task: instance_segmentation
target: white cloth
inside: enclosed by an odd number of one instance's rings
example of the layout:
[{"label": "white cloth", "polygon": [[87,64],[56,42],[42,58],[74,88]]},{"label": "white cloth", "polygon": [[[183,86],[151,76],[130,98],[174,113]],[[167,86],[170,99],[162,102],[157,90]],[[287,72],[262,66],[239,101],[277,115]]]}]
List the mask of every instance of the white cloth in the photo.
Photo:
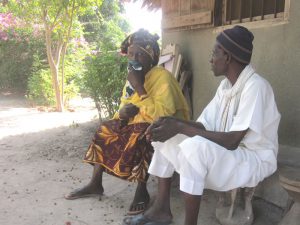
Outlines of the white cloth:
[{"label": "white cloth", "polygon": [[[268,82],[257,74],[253,73],[244,84],[238,97],[239,101],[231,100],[229,105],[225,131],[240,131],[248,129],[247,133],[236,150],[230,151],[219,145],[204,138],[199,136],[189,137],[179,134],[163,143],[161,142],[152,142],[155,152],[149,169],[149,173],[160,177],[171,177],[175,169],[180,175],[180,189],[184,192],[195,195],[202,195],[204,188],[220,191],[227,191],[239,187],[251,187],[255,186],[266,177],[270,175],[276,171],[277,165],[278,140],[277,133],[280,118],[275,101],[273,91]],[[225,78],[221,83],[215,96],[202,113],[197,121],[201,122],[207,130],[216,131],[221,131],[222,115],[224,111],[221,106],[225,96],[234,87],[228,86],[228,82]]]},{"label": "white cloth", "polygon": [[243,71],[242,71],[233,87],[231,83],[228,79],[224,79],[222,86],[220,87],[223,95],[221,100],[220,107],[219,111],[220,111],[218,120],[216,121],[220,121],[219,127],[215,130],[222,131],[226,131],[226,127],[227,128],[231,126],[232,118],[232,116],[235,115],[239,104],[240,100],[241,93],[247,81],[255,72],[252,66],[251,65],[247,65]]}]

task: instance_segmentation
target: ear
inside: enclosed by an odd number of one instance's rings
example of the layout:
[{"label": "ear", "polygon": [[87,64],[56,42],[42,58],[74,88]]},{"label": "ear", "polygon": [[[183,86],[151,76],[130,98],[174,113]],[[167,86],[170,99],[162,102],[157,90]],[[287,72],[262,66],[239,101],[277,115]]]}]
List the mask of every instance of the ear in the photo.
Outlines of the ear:
[{"label": "ear", "polygon": [[229,64],[230,63],[232,59],[232,55],[230,53],[226,52],[226,62],[225,60],[226,64]]}]

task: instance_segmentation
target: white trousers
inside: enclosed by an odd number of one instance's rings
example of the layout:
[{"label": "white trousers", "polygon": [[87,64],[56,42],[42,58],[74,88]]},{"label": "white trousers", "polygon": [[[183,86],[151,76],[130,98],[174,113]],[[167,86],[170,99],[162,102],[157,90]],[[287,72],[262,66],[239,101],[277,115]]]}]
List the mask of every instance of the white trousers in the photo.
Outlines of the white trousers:
[{"label": "white trousers", "polygon": [[169,178],[173,175],[174,171],[178,172],[180,176],[180,190],[189,194],[196,195],[202,195],[204,188],[219,191],[228,191],[240,187],[254,187],[262,180],[276,171],[277,167],[276,158],[271,150],[263,151],[263,154],[240,147],[233,151],[231,151],[217,144],[199,136],[195,136],[191,138],[184,135],[179,134],[170,139],[165,142],[152,142],[155,151],[148,172],[153,175],[163,178]]}]

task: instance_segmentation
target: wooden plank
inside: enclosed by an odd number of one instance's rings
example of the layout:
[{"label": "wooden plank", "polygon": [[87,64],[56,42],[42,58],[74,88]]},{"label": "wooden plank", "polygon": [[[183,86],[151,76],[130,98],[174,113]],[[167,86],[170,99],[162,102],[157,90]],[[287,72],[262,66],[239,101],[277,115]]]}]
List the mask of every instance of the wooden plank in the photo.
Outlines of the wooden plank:
[{"label": "wooden plank", "polygon": [[180,0],[165,0],[161,1],[161,3],[162,11],[163,15],[168,16],[180,15]]},{"label": "wooden plank", "polygon": [[290,0],[285,0],[284,15],[284,19],[287,20],[289,19],[290,5]]},{"label": "wooden plank", "polygon": [[165,63],[165,68],[167,68],[174,76],[175,74],[176,68],[178,60],[178,56],[180,55],[180,48],[178,44],[170,43],[163,48],[161,52],[161,56],[160,58],[165,55],[170,55],[172,56],[169,61]]},{"label": "wooden plank", "polygon": [[250,0],[250,8],[249,6],[250,10],[250,21],[252,21],[253,13],[253,0]]},{"label": "wooden plank", "polygon": [[280,12],[284,12],[285,6],[285,2],[287,1],[283,0],[277,0],[277,13]]},{"label": "wooden plank", "polygon": [[252,9],[252,15],[253,17],[260,16],[261,16],[262,0],[253,0]]},{"label": "wooden plank", "polygon": [[274,5],[274,18],[278,17],[277,16],[277,0],[275,0]]},{"label": "wooden plank", "polygon": [[180,3],[180,15],[184,15],[191,14],[191,0],[181,0]]},{"label": "wooden plank", "polygon": [[231,25],[232,22],[232,3],[231,5],[232,1],[233,0],[227,0],[229,1],[228,5],[229,4],[228,8],[229,16],[229,21]]},{"label": "wooden plank", "polygon": [[[249,29],[263,28],[276,26],[280,26],[288,23],[288,21],[283,19],[279,13],[277,18],[274,18],[274,14],[270,15],[270,18],[263,20],[261,20],[261,16],[258,16],[256,21],[254,16],[253,21],[250,21],[250,18],[247,18],[243,19],[243,23],[242,26],[246,27]],[[239,21],[240,20],[232,21],[232,22],[231,26],[228,21],[226,24],[223,24],[229,27],[228,28],[232,27],[236,24],[239,24]],[[224,26],[220,27],[216,27],[213,32],[215,33],[219,33],[223,31],[224,30]],[[282,15],[283,17],[283,12]]]},{"label": "wooden plank", "polygon": [[246,18],[250,17],[251,1],[252,0],[247,0],[249,1],[242,1],[242,6],[241,4],[242,11],[241,9],[242,15],[242,19],[245,18]]},{"label": "wooden plank", "polygon": [[228,5],[228,0],[222,0],[222,25],[225,25],[227,21],[228,10],[227,3]]},{"label": "wooden plank", "polygon": [[199,11],[206,11],[210,10],[212,11],[214,7],[214,1],[212,0],[191,0],[191,6],[192,10],[196,12]]},{"label": "wooden plank", "polygon": [[221,26],[222,24],[222,14],[223,4],[223,0],[215,0],[215,4],[213,12],[214,12],[214,26]]},{"label": "wooden plank", "polygon": [[239,0],[240,7],[239,8],[239,17],[240,23],[242,20],[242,11],[243,3],[242,5],[243,1],[241,0]]},{"label": "wooden plank", "polygon": [[[274,18],[274,14],[264,15],[264,20],[261,20],[261,16],[258,16],[250,18],[244,18],[242,19],[242,23],[244,23],[253,22],[254,25],[254,21],[255,22],[262,22],[266,20],[267,20],[266,23],[260,23],[263,24],[269,24],[273,23],[275,24],[280,22],[280,18],[282,20],[283,16],[284,18],[284,13],[277,13],[277,18]],[[235,20],[233,20],[232,19],[231,24],[237,24],[241,23],[239,19]],[[230,25],[228,20],[227,23],[224,25]]]},{"label": "wooden plank", "polygon": [[174,70],[174,74],[173,74],[175,77],[177,81],[179,78],[179,74],[182,63],[182,56],[183,55],[179,54],[176,62],[176,66]]},{"label": "wooden plank", "polygon": [[207,11],[205,12],[195,13],[190,15],[178,16],[170,17],[166,17],[162,19],[162,29],[167,29],[181,27],[186,26],[190,26],[195,25],[212,23],[212,11]]},{"label": "wooden plank", "polygon": [[264,8],[265,4],[264,6],[264,0],[262,0],[261,11],[261,20],[265,19],[264,18]]},{"label": "wooden plank", "polygon": [[277,0],[264,0],[264,15],[272,14],[275,15],[276,9],[275,10]]}]

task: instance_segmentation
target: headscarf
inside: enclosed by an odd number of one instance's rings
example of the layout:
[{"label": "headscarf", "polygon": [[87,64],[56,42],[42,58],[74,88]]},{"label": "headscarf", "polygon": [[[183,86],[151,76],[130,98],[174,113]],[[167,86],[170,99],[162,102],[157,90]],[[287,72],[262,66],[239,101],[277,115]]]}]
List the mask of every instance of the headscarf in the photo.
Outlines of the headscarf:
[{"label": "headscarf", "polygon": [[134,44],[138,45],[140,49],[150,56],[153,65],[157,65],[160,53],[159,45],[158,45],[157,41],[160,37],[156,34],[152,35],[147,30],[143,29],[140,29],[136,32],[131,34],[122,42],[121,47],[121,53],[126,54],[127,54],[128,50],[128,47],[133,44]]},{"label": "headscarf", "polygon": [[236,26],[232,28],[224,30],[224,31],[217,36],[217,41],[221,46],[224,50],[232,54],[233,58],[234,58],[238,61],[244,64],[249,64],[251,59],[252,54],[253,46],[252,42],[254,38],[253,34],[246,28],[242,26]]}]

